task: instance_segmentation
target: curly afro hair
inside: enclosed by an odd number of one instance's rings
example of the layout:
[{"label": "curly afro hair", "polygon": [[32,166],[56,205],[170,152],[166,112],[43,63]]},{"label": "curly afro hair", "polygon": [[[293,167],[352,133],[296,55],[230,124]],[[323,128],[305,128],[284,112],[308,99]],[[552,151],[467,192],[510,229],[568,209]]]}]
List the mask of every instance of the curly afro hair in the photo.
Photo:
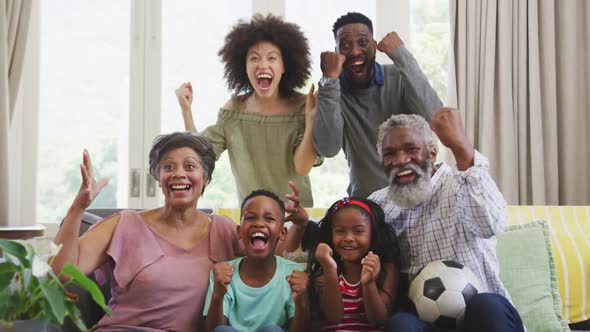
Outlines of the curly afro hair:
[{"label": "curly afro hair", "polygon": [[279,84],[279,92],[282,97],[290,97],[297,88],[303,87],[310,74],[311,62],[308,41],[298,25],[284,21],[279,17],[271,15],[264,16],[260,14],[255,14],[250,22],[241,19],[225,37],[225,43],[218,53],[225,65],[224,76],[226,78],[229,90],[233,90],[237,94],[248,94],[252,92],[253,88],[248,78],[246,68],[246,58],[248,50],[255,44],[261,41],[269,41],[281,49],[285,71]]},{"label": "curly afro hair", "polygon": [[337,32],[342,26],[350,24],[360,23],[366,25],[371,33],[373,35],[373,28],[372,21],[366,16],[360,13],[354,12],[350,12],[338,18],[334,24],[332,29],[335,40],[337,37]]}]

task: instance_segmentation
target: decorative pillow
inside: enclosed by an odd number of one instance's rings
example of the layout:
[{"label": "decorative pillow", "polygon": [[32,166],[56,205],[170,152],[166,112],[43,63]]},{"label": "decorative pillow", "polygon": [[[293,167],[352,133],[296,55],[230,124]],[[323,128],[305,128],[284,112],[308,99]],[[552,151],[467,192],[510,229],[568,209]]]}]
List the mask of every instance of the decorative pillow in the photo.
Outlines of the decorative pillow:
[{"label": "decorative pillow", "polygon": [[500,266],[500,277],[508,290],[514,304],[522,318],[527,330],[536,332],[545,331],[570,331],[567,322],[563,319],[561,311],[562,306],[557,284],[557,273],[552,252],[549,227],[547,221],[536,221],[526,224],[509,226],[508,231],[497,236],[497,254]]},{"label": "decorative pillow", "polygon": [[[533,220],[546,220],[550,229],[552,246],[557,270],[557,281],[562,303],[562,316],[570,323],[583,323],[590,326],[590,308],[588,304],[590,297],[590,252],[590,206],[509,206],[509,225],[520,224],[525,224]],[[582,324],[580,330],[590,330]]]}]

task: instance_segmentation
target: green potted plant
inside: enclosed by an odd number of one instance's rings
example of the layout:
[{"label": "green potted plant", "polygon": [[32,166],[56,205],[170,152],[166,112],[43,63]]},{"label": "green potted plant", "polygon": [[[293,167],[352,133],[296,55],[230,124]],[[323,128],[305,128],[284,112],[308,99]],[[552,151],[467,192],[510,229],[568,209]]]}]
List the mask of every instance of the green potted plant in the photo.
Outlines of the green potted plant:
[{"label": "green potted plant", "polygon": [[[89,292],[93,300],[109,314],[111,310],[106,306],[104,297],[96,283],[87,277],[71,264],[65,264],[59,276],[54,273],[47,261],[55,256],[60,248],[48,239],[41,238],[25,241],[16,241],[0,239],[0,250],[2,254],[0,258],[0,331],[41,331],[51,324],[59,328],[63,325],[65,317],[70,317],[74,324],[82,331],[88,330],[81,318],[81,314],[75,303],[77,296],[66,291],[66,285],[74,284]],[[70,278],[67,282],[60,281],[60,276]]]}]

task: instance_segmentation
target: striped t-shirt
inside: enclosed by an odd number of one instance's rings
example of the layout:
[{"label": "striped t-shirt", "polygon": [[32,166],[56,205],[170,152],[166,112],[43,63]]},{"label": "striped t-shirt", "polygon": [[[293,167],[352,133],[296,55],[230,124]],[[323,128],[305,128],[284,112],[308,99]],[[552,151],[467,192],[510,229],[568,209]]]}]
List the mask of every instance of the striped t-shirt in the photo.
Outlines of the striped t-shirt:
[{"label": "striped t-shirt", "polygon": [[343,275],[339,275],[339,287],[342,294],[344,313],[342,321],[338,324],[324,326],[322,330],[326,332],[345,331],[383,331],[383,329],[370,324],[365,313],[362,291],[360,281],[355,284],[351,284],[346,281]]}]

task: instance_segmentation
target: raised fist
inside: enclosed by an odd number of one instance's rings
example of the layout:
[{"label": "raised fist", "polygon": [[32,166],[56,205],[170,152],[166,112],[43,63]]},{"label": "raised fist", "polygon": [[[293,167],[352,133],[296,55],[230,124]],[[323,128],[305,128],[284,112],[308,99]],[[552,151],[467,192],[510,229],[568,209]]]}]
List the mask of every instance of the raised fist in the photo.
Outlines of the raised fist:
[{"label": "raised fist", "polygon": [[388,55],[389,55],[398,47],[404,44],[400,37],[399,36],[396,32],[390,32],[378,43],[377,48],[378,50]]},{"label": "raised fist", "polygon": [[328,245],[324,243],[319,243],[315,251],[315,256],[318,261],[321,265],[324,270],[331,268],[336,269],[337,265],[335,261],[332,256],[333,252],[329,245]]},{"label": "raised fist", "polygon": [[346,61],[346,57],[339,53],[329,51],[321,52],[321,62],[320,64],[323,76],[335,79],[338,79],[342,70],[343,65]]},{"label": "raised fist", "polygon": [[186,82],[188,83],[183,83],[180,87],[175,90],[175,93],[182,110],[185,111],[190,110],[192,104],[193,98],[193,91],[192,86],[190,82]]},{"label": "raised fist", "polygon": [[233,275],[234,271],[234,267],[227,262],[220,262],[215,264],[213,268],[214,284],[213,292],[214,292],[220,295],[225,295],[227,292],[228,286],[231,282]]},{"label": "raised fist", "polygon": [[361,261],[362,266],[361,275],[361,284],[367,284],[371,282],[375,281],[380,271],[380,261],[379,256],[370,251]]}]

